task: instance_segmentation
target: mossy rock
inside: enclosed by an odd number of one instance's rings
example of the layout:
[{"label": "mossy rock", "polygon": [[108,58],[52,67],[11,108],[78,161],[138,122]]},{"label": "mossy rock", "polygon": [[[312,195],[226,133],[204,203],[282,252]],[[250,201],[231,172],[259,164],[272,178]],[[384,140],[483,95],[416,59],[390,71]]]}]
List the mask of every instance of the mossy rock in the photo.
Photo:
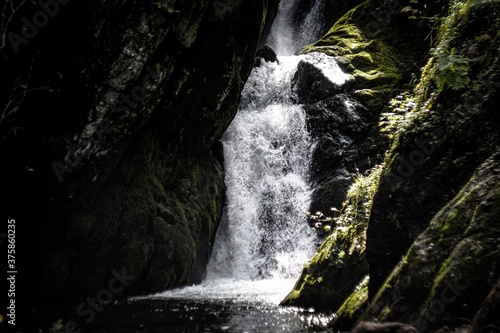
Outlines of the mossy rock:
[{"label": "mossy rock", "polygon": [[[376,36],[366,29],[372,19],[370,13],[381,11],[390,5],[391,1],[365,1],[342,16],[320,40],[303,48],[300,53],[321,52],[334,57],[343,70],[353,75],[355,79],[354,84],[348,88],[347,93],[367,107],[362,116],[370,121],[364,132],[372,134],[355,138],[362,147],[372,147],[374,142],[373,136],[378,136],[377,120],[380,114],[387,106],[390,99],[395,96],[395,91],[408,81],[412,74],[425,64],[425,55],[430,47],[425,40],[427,29],[414,29],[415,35],[407,32],[414,23],[397,11],[393,13],[393,20],[383,27]],[[347,251],[351,244],[359,244],[364,249],[364,227],[353,235],[343,237],[329,236],[322,245],[319,251],[305,268],[294,289],[284,300],[284,304],[306,306],[335,311],[342,305],[355,287],[367,273],[368,267],[365,261],[365,251]],[[344,245],[340,239],[350,239]],[[382,141],[380,147],[385,147]],[[404,0],[402,5],[409,2]]]},{"label": "mossy rock", "polygon": [[336,316],[329,325],[332,328],[336,331],[349,331],[353,326],[356,321],[362,314],[364,310],[368,304],[368,285],[369,277],[367,274],[362,280],[355,288],[353,292],[350,295],[344,302],[336,312]]},{"label": "mossy rock", "polygon": [[[397,70],[393,73],[387,70],[380,74],[397,74],[391,79],[399,79],[398,89],[408,90],[418,100],[414,119],[400,136],[395,139],[387,156],[381,181],[374,199],[367,233],[366,256],[369,263],[370,279],[368,289],[370,306],[360,320],[401,321],[416,325],[424,332],[435,330],[445,325],[455,328],[463,324],[457,317],[471,321],[498,277],[498,229],[494,221],[498,219],[498,148],[500,144],[500,118],[495,106],[500,102],[499,88],[495,85],[499,81],[500,65],[497,57],[500,23],[495,15],[500,7],[499,1],[467,1],[463,3],[453,2],[449,13],[441,10],[448,4],[444,1],[425,4],[434,11],[442,24],[437,37],[433,28],[427,30],[426,36],[414,29],[415,20],[408,18],[406,27],[404,14],[394,15],[394,25],[389,25],[375,38],[368,38],[360,15],[356,11],[366,14],[381,7],[371,1],[367,1],[343,17],[332,30],[337,30],[338,36],[328,34],[319,42],[305,48],[304,52],[315,50],[335,56],[348,72],[358,71],[357,80],[365,87],[349,92],[363,103],[373,103],[369,107],[372,111],[389,99],[394,86],[390,78],[380,76],[373,64],[377,54],[392,53],[397,55],[394,63]],[[456,49],[456,53],[464,57],[480,44],[483,52],[469,63],[467,87],[458,89],[447,86],[439,92],[435,84],[436,67],[442,50]],[[340,301],[333,299],[345,321],[339,329],[347,330],[354,317],[365,309],[367,303],[354,301],[360,299],[351,291]],[[328,253],[316,255],[313,263],[320,268],[316,273],[309,265],[304,273],[312,283],[331,274],[327,265],[320,265]],[[426,39],[431,31],[437,39],[436,50],[426,64],[430,45]],[[412,85],[404,86],[410,72],[419,74],[421,80],[414,91]],[[294,291],[296,300],[301,291],[309,287],[306,279],[302,276]],[[342,257],[333,244],[328,247],[334,258]],[[337,276],[342,274],[341,267],[332,261]],[[415,38],[414,46],[407,48],[408,37]],[[379,87],[370,87],[371,79],[378,80]],[[330,279],[330,290],[338,280]],[[425,66],[421,74],[416,67]],[[329,286],[320,286],[327,292]],[[330,292],[329,297],[339,296]]]},{"label": "mossy rock", "polygon": [[[458,91],[448,88],[439,92],[432,78],[436,75],[436,59],[443,55],[439,51],[431,58],[422,73],[420,83],[412,93],[418,100],[414,120],[402,135],[397,138],[387,157],[385,170],[374,203],[366,247],[371,268],[370,285],[370,294],[372,298],[419,234],[425,230],[433,216],[458,192],[469,179],[481,162],[493,153],[500,142],[500,122],[494,105],[500,101],[499,89],[493,83],[498,81],[499,62],[497,57],[492,56],[497,44],[485,44],[485,56],[470,63],[469,82],[466,89]],[[458,13],[465,8],[461,6],[454,6],[448,16],[442,19],[441,35],[436,50],[443,50],[455,47],[458,54],[465,54],[470,43],[477,40],[482,31],[498,31],[499,23],[492,14],[479,17],[473,14],[479,10],[484,14],[485,8],[491,5],[489,13],[493,13],[499,4],[487,2],[468,2],[470,14],[466,17]],[[498,32],[493,39],[500,40]],[[413,200],[407,199],[410,194]]]},{"label": "mossy rock", "polygon": [[500,228],[498,224],[500,217],[500,150],[482,164],[469,182],[456,197],[452,200],[434,217],[429,226],[419,237],[380,289],[367,311],[363,316],[363,320],[402,321],[415,325],[422,332],[433,331],[443,326],[458,327],[464,323],[457,318],[472,320],[500,274],[499,265],[500,252],[499,243]]},{"label": "mossy rock", "polygon": [[[339,64],[347,71],[353,75],[356,81],[352,88],[351,93],[373,112],[378,113],[384,108],[391,97],[395,95],[394,90],[407,80],[418,68],[415,64],[424,64],[422,56],[428,47],[424,42],[424,29],[420,28],[421,32],[416,36],[407,33],[413,23],[405,19],[398,10],[393,10],[393,5],[387,2],[366,1],[348,12],[338,20],[326,35],[316,42],[303,48],[301,53],[306,53],[318,51],[336,57]],[[391,16],[392,20],[380,26],[379,32],[375,35],[369,28],[371,23],[376,22],[370,14],[383,13],[392,10]],[[402,6],[407,2],[403,1]]]},{"label": "mossy rock", "polygon": [[[464,55],[485,31],[498,31],[499,25],[498,19],[493,13],[499,9],[500,3],[485,1],[469,1],[464,4],[453,3],[449,16],[443,18],[437,50],[424,69],[420,82],[414,93],[418,102],[414,120],[404,133],[396,139],[386,161],[386,167],[374,202],[367,241],[367,257],[370,263],[370,277],[369,292],[372,306],[361,319],[368,319],[403,321],[415,325],[423,332],[436,330],[442,326],[457,327],[472,320],[498,274],[498,229],[493,221],[498,219],[498,171],[498,156],[500,119],[494,106],[500,101],[497,85],[499,68],[498,58],[492,55],[498,44],[484,43],[484,55],[469,63],[467,87],[458,89],[450,85],[440,89],[435,85],[436,65],[447,53],[438,50],[456,49],[457,54]],[[499,41],[498,32],[488,37]],[[423,158],[414,159],[418,154]]]},{"label": "mossy rock", "polygon": [[288,306],[312,307],[319,311],[333,311],[337,310],[344,300],[368,272],[368,266],[364,254],[364,250],[362,236],[353,228],[343,231],[335,230],[333,234],[328,236],[312,259],[304,268],[300,278],[296,283],[293,289],[284,299],[280,304]]}]

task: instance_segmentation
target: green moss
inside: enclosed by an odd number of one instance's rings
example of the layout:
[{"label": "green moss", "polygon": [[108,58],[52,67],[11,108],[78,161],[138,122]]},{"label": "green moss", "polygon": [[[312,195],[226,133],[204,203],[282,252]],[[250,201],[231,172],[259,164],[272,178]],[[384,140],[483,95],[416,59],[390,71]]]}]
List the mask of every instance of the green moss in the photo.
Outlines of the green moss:
[{"label": "green moss", "polygon": [[362,28],[366,25],[363,20],[363,10],[371,5],[367,2],[354,8],[342,17],[330,30],[326,35],[314,44],[304,47],[301,53],[322,52],[332,56],[336,56],[340,65],[355,77],[356,97],[372,111],[376,111],[383,108],[392,94],[394,89],[399,83],[406,68],[401,62],[399,52],[392,47],[387,41],[391,42],[390,36],[384,39],[380,38],[374,39],[368,38]]},{"label": "green moss", "polygon": [[[372,268],[378,264],[388,266],[371,277],[370,286],[375,279],[379,279],[370,292],[374,297],[363,318],[368,319],[410,321],[409,315],[429,315],[427,305],[441,293],[447,281],[462,278],[470,282],[471,291],[459,301],[446,308],[458,318],[472,313],[470,304],[480,304],[482,294],[487,288],[487,272],[498,271],[498,246],[491,245],[499,238],[493,234],[499,230],[492,222],[500,220],[498,200],[489,198],[491,202],[487,211],[478,198],[492,190],[491,182],[478,184],[480,178],[470,177],[479,164],[491,155],[498,145],[498,126],[490,120],[497,119],[495,109],[489,106],[497,103],[498,97],[487,96],[484,82],[496,82],[498,70],[497,44],[499,23],[494,13],[500,1],[466,1],[466,8],[453,0],[449,15],[437,21],[442,23],[437,39],[436,51],[427,60],[428,42],[424,52],[417,50],[413,56],[410,49],[399,48],[398,44],[407,33],[408,27],[393,27],[380,33],[377,39],[369,39],[362,30],[362,12],[370,14],[374,1],[367,1],[341,18],[321,40],[304,48],[303,53],[318,51],[337,57],[341,66],[355,77],[354,91],[349,92],[372,111],[383,109],[414,63],[420,65],[414,72],[420,74],[420,67],[425,66],[415,90],[411,85],[408,94],[416,105],[407,125],[395,139],[386,159],[382,184],[377,196],[376,219],[372,214],[372,257],[370,263]],[[347,227],[327,238],[317,254],[306,267],[294,290],[288,296],[293,304],[311,306],[328,304],[332,311],[337,305],[347,318],[359,308],[355,293],[340,286],[345,277],[353,274],[352,262],[365,260],[363,228]],[[478,41],[478,28],[494,40],[470,67],[462,76],[470,76],[470,81],[465,80],[466,90],[438,89],[435,78],[445,50],[457,49],[457,54],[466,55],[469,46]],[[416,163],[408,176],[392,178],[398,171],[401,161],[409,159],[428,138],[433,148],[426,153],[422,164]],[[464,104],[469,91],[475,91],[482,98],[472,106]],[[482,125],[471,130],[464,125],[472,119]],[[356,212],[352,202],[347,207]],[[354,216],[343,213],[343,218]],[[436,130],[443,134],[434,135]]]},{"label": "green moss", "polygon": [[349,69],[356,70],[356,68],[367,68],[374,65],[374,60],[371,54],[365,51],[362,51],[357,53],[345,55],[344,58],[347,62],[349,65]]},{"label": "green moss", "polygon": [[369,277],[367,274],[363,279],[355,288],[336,312],[336,316],[331,325],[332,328],[337,331],[347,331],[351,329],[358,318],[359,318],[366,307],[368,302],[368,285]]},{"label": "green moss", "polygon": [[376,166],[366,177],[358,174],[348,192],[346,200],[340,210],[340,215],[334,220],[337,226],[331,235],[327,237],[311,260],[305,267],[293,290],[286,297],[282,303],[286,305],[296,305],[306,307],[314,307],[321,310],[336,310],[353,290],[357,283],[363,279],[367,272],[367,264],[365,257],[366,228],[370,213],[373,196],[377,187],[380,174],[381,166]]},{"label": "green moss", "polygon": [[[500,190],[498,179],[498,173],[494,171],[498,166],[498,153],[483,164],[483,165],[457,195],[434,217],[429,226],[399,263],[375,296],[367,311],[362,316],[362,320],[396,320],[404,322],[410,320],[408,314],[413,314],[413,323],[427,329],[434,329],[443,325],[444,321],[459,317],[471,320],[480,304],[489,291],[488,280],[499,273],[494,262],[498,262],[500,251],[498,247],[498,221],[500,217]],[[438,319],[433,312],[438,303],[446,309]],[[448,300],[451,293],[451,286],[459,286],[454,289],[453,302]],[[431,322],[424,318],[434,318]],[[447,298],[443,298],[443,292]]]},{"label": "green moss", "polygon": [[368,300],[368,286],[365,284],[360,288],[353,292],[345,301],[337,312],[337,316],[341,316],[346,317],[352,320],[357,318],[361,313],[363,308],[366,304]]},{"label": "green moss", "polygon": [[[454,250],[442,263],[436,276],[432,290],[429,297],[431,299],[435,297],[435,293],[453,271],[459,271],[462,279],[466,281],[474,280],[478,262],[478,258],[485,258],[486,253],[491,254],[491,249],[494,253],[494,248],[484,251],[490,245],[484,244],[485,239],[474,241],[470,240],[475,238],[478,229],[483,230],[489,224],[490,231],[485,234],[488,234],[498,227],[493,223],[500,218],[500,209],[498,209],[500,201],[500,189],[496,189],[490,196],[489,200],[495,204],[489,204],[489,207],[494,207],[497,209],[483,209],[482,203],[477,204],[478,188],[474,186],[472,180],[459,195],[450,203],[455,207],[443,220],[441,231],[440,240],[445,240],[447,246],[456,244]],[[466,261],[471,261],[471,270],[464,269],[457,270],[456,266],[467,266]],[[465,257],[461,256],[463,251],[468,252]],[[466,234],[471,238],[463,238]],[[471,207],[474,203],[478,205],[474,207]],[[457,263],[457,257],[461,258]],[[465,191],[468,187],[470,191]],[[475,189],[470,190],[471,187]]]}]

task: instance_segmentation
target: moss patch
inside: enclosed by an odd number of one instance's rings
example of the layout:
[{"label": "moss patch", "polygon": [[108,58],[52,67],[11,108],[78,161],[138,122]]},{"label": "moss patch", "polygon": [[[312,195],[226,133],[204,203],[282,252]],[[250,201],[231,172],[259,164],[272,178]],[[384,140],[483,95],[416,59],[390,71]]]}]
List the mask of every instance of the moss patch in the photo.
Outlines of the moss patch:
[{"label": "moss patch", "polygon": [[329,324],[333,329],[337,331],[349,331],[353,326],[356,321],[361,315],[363,311],[366,307],[368,302],[368,285],[369,277],[367,274],[363,279],[355,288],[353,292],[349,296],[340,307],[336,313],[336,318]]},{"label": "moss patch", "polygon": [[282,305],[290,305],[306,307],[313,307],[319,310],[337,310],[344,300],[367,274],[368,268],[365,256],[366,229],[371,210],[372,199],[380,177],[381,166],[376,166],[368,177],[358,175],[347,194],[347,198],[340,211],[340,215],[334,219],[336,227],[331,235],[327,237],[315,255],[305,267],[293,290],[283,300]]},{"label": "moss patch", "polygon": [[397,320],[413,324],[423,332],[435,330],[445,324],[449,326],[458,326],[462,323],[455,318],[472,320],[495,281],[499,273],[498,269],[500,250],[497,245],[499,240],[500,196],[499,176],[495,169],[499,167],[499,152],[497,152],[480,167],[472,179],[455,198],[448,203],[434,218],[426,230],[413,245],[405,257],[380,289],[367,312],[363,316],[363,320]]}]

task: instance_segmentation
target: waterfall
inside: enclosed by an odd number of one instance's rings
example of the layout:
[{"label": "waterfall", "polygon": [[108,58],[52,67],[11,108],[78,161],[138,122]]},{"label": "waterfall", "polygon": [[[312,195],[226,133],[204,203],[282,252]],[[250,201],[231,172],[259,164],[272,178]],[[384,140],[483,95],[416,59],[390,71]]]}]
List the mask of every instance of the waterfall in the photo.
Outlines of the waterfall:
[{"label": "waterfall", "polygon": [[[324,17],[325,0],[316,0],[312,1],[304,0],[285,0],[281,1],[277,16],[273,24],[273,27],[266,42],[280,55],[292,55],[300,48],[320,38],[322,34],[322,24]],[[298,13],[306,9],[306,13],[302,19],[298,22]],[[300,8],[306,6],[308,8]]]},{"label": "waterfall", "polygon": [[[316,245],[316,234],[307,223],[306,213],[309,207],[312,190],[308,182],[309,166],[314,144],[306,127],[306,118],[303,108],[293,102],[291,83],[299,62],[308,56],[287,56],[305,41],[304,34],[295,35],[292,23],[298,1],[282,1],[278,15],[271,31],[269,42],[279,52],[279,63],[264,62],[252,72],[242,92],[242,100],[237,115],[222,138],[224,150],[227,192],[227,205],[217,235],[207,273],[207,281],[223,278],[242,279],[288,279],[297,277],[304,265],[314,252]],[[314,30],[323,1],[315,1],[306,18],[306,25],[301,29]]]},{"label": "waterfall", "polygon": [[[205,279],[200,285],[190,286],[136,299],[149,299],[172,300],[177,312],[189,309],[199,310],[203,322],[220,312],[226,314],[217,318],[215,325],[220,325],[219,318],[224,322],[223,330],[232,329],[236,332],[303,332],[302,319],[277,307],[278,303],[292,288],[302,269],[317,248],[318,242],[316,231],[309,226],[306,214],[310,205],[312,190],[309,182],[311,161],[315,143],[308,131],[307,119],[303,105],[297,104],[296,100],[303,100],[299,92],[307,92],[309,80],[315,80],[332,92],[344,84],[351,77],[343,73],[333,58],[321,53],[293,56],[284,49],[277,48],[279,63],[262,61],[260,66],[253,69],[243,90],[239,111],[221,139],[224,149],[226,196],[226,206],[214,243]],[[280,5],[285,9],[280,11],[271,31],[271,39],[277,36],[286,36],[290,30],[282,22],[291,22],[294,11],[286,9],[304,0],[282,0]],[[313,67],[312,71],[301,81],[304,69]],[[294,38],[288,50],[300,44]],[[308,13],[306,17],[317,17],[318,13]],[[311,8],[321,8],[315,1]],[[178,304],[184,305],[184,310],[177,308]],[[189,316],[190,325],[194,317]],[[225,322],[227,314],[229,322]]]},{"label": "waterfall", "polygon": [[[318,242],[316,231],[309,226],[306,213],[310,205],[312,190],[309,182],[311,160],[316,144],[308,130],[312,120],[307,118],[304,106],[296,102],[313,103],[340,92],[342,87],[351,77],[341,71],[333,58],[321,53],[293,56],[284,49],[277,48],[279,63],[262,61],[259,67],[254,68],[242,92],[241,104],[235,118],[223,135],[226,193],[226,204],[222,220],[218,229],[204,281],[198,285],[188,286],[159,293],[130,299],[140,312],[143,307],[147,310],[147,318],[151,318],[152,308],[162,318],[158,320],[166,323],[164,332],[227,332],[231,333],[250,332],[301,333],[313,330],[329,331],[328,324],[335,316],[289,307],[279,307],[279,303],[291,290],[302,269],[317,248]],[[279,22],[292,22],[289,14],[294,11],[281,10],[272,31],[273,36],[285,36],[290,31]],[[305,0],[282,0],[280,6],[289,7]],[[300,44],[295,39],[288,50]],[[318,6],[309,2],[313,9]],[[315,17],[310,12],[306,17]]]},{"label": "waterfall", "polygon": [[313,252],[315,232],[307,225],[306,214],[310,203],[311,189],[307,181],[313,144],[306,127],[306,118],[301,106],[293,104],[291,97],[291,80],[300,57],[280,57],[280,64],[266,62],[254,70],[242,93],[242,102],[237,115],[223,137],[226,174],[227,196],[227,205],[225,215],[217,237],[208,271],[208,278],[230,277],[240,279],[271,278],[289,278],[296,277]]}]

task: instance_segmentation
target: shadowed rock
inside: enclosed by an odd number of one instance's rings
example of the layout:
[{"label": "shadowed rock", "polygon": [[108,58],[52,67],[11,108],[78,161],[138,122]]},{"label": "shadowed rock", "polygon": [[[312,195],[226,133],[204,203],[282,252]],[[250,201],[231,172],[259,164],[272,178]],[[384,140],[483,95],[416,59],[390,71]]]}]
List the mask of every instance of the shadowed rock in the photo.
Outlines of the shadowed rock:
[{"label": "shadowed rock", "polygon": [[371,322],[363,322],[351,330],[351,333],[418,333],[418,330],[414,327],[410,325],[402,323],[394,322],[379,323]]},{"label": "shadowed rock", "polygon": [[264,45],[258,50],[256,54],[256,58],[254,63],[254,67],[259,67],[261,64],[262,59],[263,59],[267,62],[275,62],[279,64],[279,61],[277,56],[275,52],[270,46],[266,45]]}]

